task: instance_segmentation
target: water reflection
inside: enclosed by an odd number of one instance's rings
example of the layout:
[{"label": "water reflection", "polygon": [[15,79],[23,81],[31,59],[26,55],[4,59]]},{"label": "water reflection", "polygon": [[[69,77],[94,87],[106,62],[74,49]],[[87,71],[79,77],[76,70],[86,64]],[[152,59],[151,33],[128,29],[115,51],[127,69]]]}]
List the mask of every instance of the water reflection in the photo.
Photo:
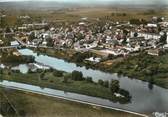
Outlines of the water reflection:
[{"label": "water reflection", "polygon": [[32,50],[26,49],[23,49],[18,51],[20,52],[24,55],[32,55],[35,57],[35,61],[49,66],[55,69],[62,70],[67,72],[71,72],[74,70],[81,71],[85,77],[88,76],[92,77],[94,81],[98,81],[99,79],[106,80],[116,79],[120,81],[120,87],[128,91],[129,91],[132,97],[132,102],[129,104],[128,104],[121,106],[120,104],[116,104],[110,103],[113,107],[118,107],[132,109],[139,112],[146,112],[165,111],[163,112],[168,111],[168,90],[149,83],[134,79],[129,79],[131,78],[120,76],[119,78],[117,74],[113,74],[107,73],[97,70],[90,69],[86,69],[86,67],[79,67],[75,65],[77,64],[65,62],[64,60],[51,57],[44,55],[39,55],[38,57],[36,52],[35,54]]}]

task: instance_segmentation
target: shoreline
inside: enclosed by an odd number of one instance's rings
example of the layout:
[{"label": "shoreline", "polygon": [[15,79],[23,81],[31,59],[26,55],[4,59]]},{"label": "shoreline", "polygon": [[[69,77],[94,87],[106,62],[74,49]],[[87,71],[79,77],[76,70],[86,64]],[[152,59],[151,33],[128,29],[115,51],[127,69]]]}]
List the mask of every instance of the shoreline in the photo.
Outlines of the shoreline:
[{"label": "shoreline", "polygon": [[[119,70],[118,73],[113,70],[112,71],[108,69],[109,66],[108,65],[104,66],[102,66],[99,62],[98,64],[94,64],[89,62],[88,63],[82,62],[78,63],[74,61],[69,58],[67,57],[69,56],[65,57],[59,56],[59,53],[58,55],[54,53],[50,53],[46,51],[50,51],[52,50],[51,49],[45,48],[39,48],[37,49],[39,50],[33,50],[35,49],[29,48],[30,49],[38,53],[40,51],[40,54],[45,55],[52,56],[50,57],[55,57],[59,59],[63,59],[64,61],[74,63],[78,66],[85,67],[89,69],[90,68],[94,70],[98,70],[108,73],[112,74],[116,73],[120,76],[126,76],[131,79],[135,79],[143,81],[149,83],[149,85],[156,85],[162,88],[168,89],[168,86],[164,84],[165,85],[161,84],[165,82],[163,81],[162,80],[160,84],[160,81],[159,84],[156,80],[156,82],[152,82],[152,83],[146,79],[141,77],[137,77],[133,74],[122,73],[121,74]],[[58,50],[56,50],[55,49],[51,51],[57,52],[56,51]],[[39,49],[43,49],[43,50],[40,50]],[[46,52],[42,51],[45,50],[45,51]],[[58,52],[59,51],[60,51],[59,49]],[[66,51],[68,51],[67,49]],[[66,53],[65,51],[64,53]]]},{"label": "shoreline", "polygon": [[[1,76],[0,80],[5,80],[29,84],[31,85],[35,85],[46,88],[50,88],[58,90],[64,90],[62,91],[72,92],[85,95],[107,99],[113,102],[118,102],[122,104],[126,104],[131,102],[131,99],[132,97],[129,92],[120,87],[120,84],[118,84],[119,86],[117,91],[111,92],[116,89],[116,87],[110,88],[110,82],[106,87],[103,82],[103,84],[98,83],[93,81],[93,80],[90,76],[89,81],[87,77],[83,77],[83,73],[82,75],[82,79],[78,80],[75,80],[72,76],[79,74],[77,73],[69,73],[62,71],[51,69],[43,71],[44,70],[38,70],[35,72],[31,72],[30,70],[27,74],[23,74],[19,72],[14,70],[12,71],[5,70],[1,71],[2,78]],[[121,96],[115,96],[118,94],[123,95]]]},{"label": "shoreline", "polygon": [[15,86],[15,87],[10,86],[0,85],[1,87],[8,88],[21,91],[28,92],[32,93],[46,96],[53,97],[60,99],[67,100],[67,101],[76,102],[89,105],[94,106],[100,107],[108,109],[110,109],[114,110],[128,113],[144,117],[149,117],[147,115],[138,113],[136,112],[131,111],[118,108],[115,108],[103,105],[92,103],[79,100],[73,99],[68,98],[59,96],[57,95],[53,95],[45,93],[34,91],[31,89],[27,90],[29,89],[23,89],[22,87],[22,89]]}]

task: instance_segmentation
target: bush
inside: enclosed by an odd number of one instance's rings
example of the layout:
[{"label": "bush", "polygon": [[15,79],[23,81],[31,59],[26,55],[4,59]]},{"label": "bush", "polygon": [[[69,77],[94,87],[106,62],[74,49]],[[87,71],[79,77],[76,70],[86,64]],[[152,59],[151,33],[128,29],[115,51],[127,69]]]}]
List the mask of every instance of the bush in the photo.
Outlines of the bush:
[{"label": "bush", "polygon": [[82,72],[77,71],[73,71],[72,74],[72,79],[76,81],[80,81],[84,80]]},{"label": "bush", "polygon": [[130,98],[131,97],[128,91],[126,91],[122,89],[121,90],[120,88],[119,93],[127,98]]},{"label": "bush", "polygon": [[63,78],[63,83],[68,83],[68,81],[69,77],[65,76]]},{"label": "bush", "polygon": [[99,79],[98,82],[99,85],[103,86],[104,82],[103,80]]},{"label": "bush", "polygon": [[103,85],[104,87],[109,88],[109,81],[104,81]]},{"label": "bush", "polygon": [[119,83],[119,81],[117,80],[111,80],[110,87],[111,92],[113,93],[118,92],[120,88]]},{"label": "bush", "polygon": [[3,74],[3,69],[0,69],[0,74]]},{"label": "bush", "polygon": [[54,70],[53,75],[57,77],[62,77],[63,76],[63,72],[62,71]]},{"label": "bush", "polygon": [[93,83],[92,77],[87,77],[86,80],[87,82],[92,83]]},{"label": "bush", "polygon": [[40,78],[42,78],[46,75],[45,74],[43,71],[40,75]]},{"label": "bush", "polygon": [[66,73],[63,78],[63,83],[68,83],[68,80],[73,76],[69,73]]}]

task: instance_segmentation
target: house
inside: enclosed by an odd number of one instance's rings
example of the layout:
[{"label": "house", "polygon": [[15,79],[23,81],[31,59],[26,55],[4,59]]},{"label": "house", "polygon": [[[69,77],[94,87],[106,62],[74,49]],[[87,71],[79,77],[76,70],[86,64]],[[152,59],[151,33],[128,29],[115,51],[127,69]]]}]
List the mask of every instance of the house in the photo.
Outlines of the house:
[{"label": "house", "polygon": [[148,22],[147,27],[153,28],[157,28],[157,24],[153,24],[149,23]]},{"label": "house", "polygon": [[[141,32],[136,33],[138,34],[138,37],[144,37],[146,40],[151,39],[155,39],[156,40],[160,39],[161,35],[159,34],[151,33]],[[131,32],[131,37],[134,37],[135,32]]]},{"label": "house", "polygon": [[79,22],[79,25],[84,26],[87,24],[84,22]]},{"label": "house", "polygon": [[16,35],[14,34],[16,33],[10,32],[12,33],[3,33],[3,37],[6,38],[10,38]]},{"label": "house", "polygon": [[0,64],[0,68],[4,69],[5,67],[5,65],[4,64]]},{"label": "house", "polygon": [[40,63],[33,63],[33,64],[37,69],[41,69],[45,70],[50,69],[50,67],[42,64]]},{"label": "house", "polygon": [[162,53],[160,49],[152,49],[148,50],[148,55],[157,56],[161,55],[161,53]]},{"label": "house", "polygon": [[14,46],[19,46],[20,44],[16,41],[11,41],[11,44],[9,45]]},{"label": "house", "polygon": [[46,46],[47,44],[46,40],[45,42],[44,40],[42,43],[43,46]]},{"label": "house", "polygon": [[97,58],[92,57],[85,59],[85,60],[93,62],[98,63],[100,62],[101,58]]},{"label": "house", "polygon": [[81,18],[81,20],[87,20],[88,18],[89,17],[85,17]]},{"label": "house", "polygon": [[14,50],[13,55],[17,56],[21,56],[21,53],[17,52],[19,51],[15,51]]},{"label": "house", "polygon": [[123,99],[124,96],[118,93],[114,93],[115,96],[118,97],[122,97]]},{"label": "house", "polygon": [[20,19],[30,19],[30,16],[26,15],[24,16],[19,16]]},{"label": "house", "polygon": [[23,31],[27,30],[27,27],[18,27],[18,30]]},{"label": "house", "polygon": [[32,43],[31,41],[32,45],[37,45],[43,40],[41,39],[33,39]]},{"label": "house", "polygon": [[46,27],[44,26],[48,26],[48,23],[43,23],[45,22],[41,23],[35,23],[33,24],[35,29],[40,29]]},{"label": "house", "polygon": [[136,42],[134,43],[138,42],[141,42],[145,40],[145,39],[146,38],[142,37],[138,36],[140,37],[133,37],[127,38],[127,42],[132,43]]},{"label": "house", "polygon": [[168,27],[168,22],[164,21],[166,22],[162,22],[158,23],[160,24],[160,26],[164,27]]},{"label": "house", "polygon": [[0,45],[2,45],[4,43],[1,39],[0,41]]},{"label": "house", "polygon": [[29,63],[28,66],[31,72],[35,72],[39,69],[46,70],[50,69],[50,67],[42,64],[40,63]]}]

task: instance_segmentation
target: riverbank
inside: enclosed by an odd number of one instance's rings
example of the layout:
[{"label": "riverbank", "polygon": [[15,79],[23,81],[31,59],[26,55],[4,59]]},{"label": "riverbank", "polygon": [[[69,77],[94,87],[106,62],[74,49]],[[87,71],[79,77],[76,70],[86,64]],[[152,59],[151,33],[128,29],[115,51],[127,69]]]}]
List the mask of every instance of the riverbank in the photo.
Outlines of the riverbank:
[{"label": "riverbank", "polygon": [[33,59],[36,59],[32,56],[20,55],[20,53],[16,50],[18,49],[8,49],[4,50],[0,50],[0,64],[10,65],[8,66],[12,67],[10,66],[15,65],[27,63],[32,63],[36,60]]},{"label": "riverbank", "polygon": [[[0,95],[2,95],[2,93],[5,93],[8,98],[12,104],[13,104],[17,111],[20,116],[25,117],[23,116],[40,117],[56,117],[54,116],[61,117],[84,117],[88,116],[89,117],[124,117],[139,117],[136,115],[134,115],[123,112],[106,109],[98,107],[81,104],[74,102],[67,101],[55,98],[47,97],[48,96],[43,96],[31,93],[23,92],[21,91],[9,90],[2,88],[0,88]],[[6,104],[8,105],[7,101],[4,97],[0,99],[1,103],[2,104]],[[13,113],[14,114],[11,113],[13,117],[14,117],[15,114]],[[8,113],[9,115],[10,117],[10,113]]]},{"label": "riverbank", "polygon": [[[39,48],[35,50],[33,50],[39,53],[46,54],[46,55],[58,58],[63,59],[70,62],[73,62],[80,66],[85,66],[88,68],[96,69],[111,73],[117,73],[120,75],[128,76],[128,77],[137,79],[149,82],[149,88],[152,88],[153,84],[155,84],[159,86],[164,88],[168,88],[168,80],[167,76],[168,70],[167,72],[168,66],[167,67],[168,59],[165,58],[168,57],[168,56],[167,52],[165,55],[157,56],[153,56],[147,55],[144,51],[144,53],[139,54],[118,60],[117,59],[107,60],[101,62],[96,64],[94,63],[84,61],[81,56],[74,56],[76,55],[75,53],[77,52],[70,50],[72,51],[67,50],[63,50],[45,49]],[[78,59],[79,57],[80,59],[80,60]],[[109,62],[110,60],[110,64]]]},{"label": "riverbank", "polygon": [[[118,102],[122,104],[125,104],[130,102],[131,101],[131,97],[128,92],[122,89],[117,86],[117,90],[116,92],[116,87],[110,88],[108,83],[105,87],[103,84],[96,83],[92,81],[92,78],[73,79],[72,74],[66,73],[65,72],[61,73],[61,71],[41,71],[34,73],[21,74],[21,73],[5,70],[1,72],[1,79],[4,80],[19,82],[39,86],[43,88],[47,87],[49,88],[61,90],[68,92],[72,92],[82,94],[96,97],[100,97],[106,99],[108,99],[114,102]],[[78,73],[73,75],[77,78],[79,78],[79,77]],[[116,96],[119,94],[121,94],[121,96]],[[112,92],[113,90],[114,88],[114,92]]]}]

